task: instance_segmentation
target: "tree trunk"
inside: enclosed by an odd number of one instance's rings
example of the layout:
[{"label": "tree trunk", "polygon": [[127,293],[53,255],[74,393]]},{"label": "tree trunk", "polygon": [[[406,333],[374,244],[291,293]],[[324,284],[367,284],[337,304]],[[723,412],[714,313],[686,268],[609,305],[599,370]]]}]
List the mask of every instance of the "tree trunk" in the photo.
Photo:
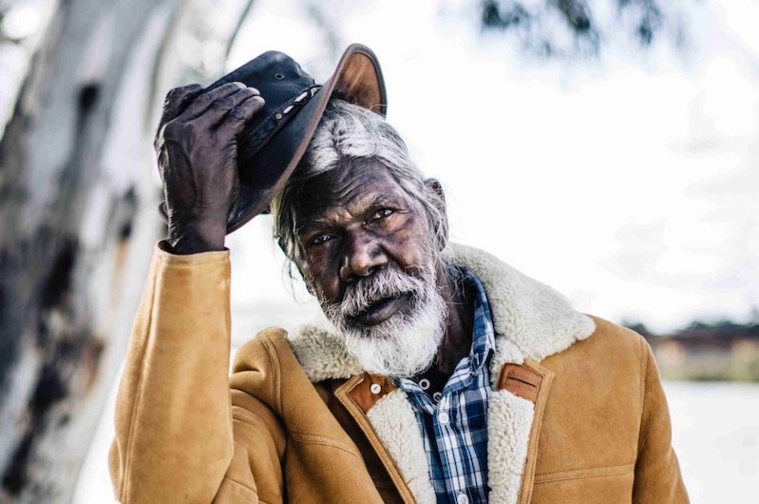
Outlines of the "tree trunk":
[{"label": "tree trunk", "polygon": [[183,0],[60,0],[43,42],[35,56],[0,145],[0,433],[0,502],[69,502],[108,389],[115,376],[155,239],[161,231],[154,213],[160,196],[150,147],[156,91],[180,66],[163,61],[171,52],[165,50]]}]

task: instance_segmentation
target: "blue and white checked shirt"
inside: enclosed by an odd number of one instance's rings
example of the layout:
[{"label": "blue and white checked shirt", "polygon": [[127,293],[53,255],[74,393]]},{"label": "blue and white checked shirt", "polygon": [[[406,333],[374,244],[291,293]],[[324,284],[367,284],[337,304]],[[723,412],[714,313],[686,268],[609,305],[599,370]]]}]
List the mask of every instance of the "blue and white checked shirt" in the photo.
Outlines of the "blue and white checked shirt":
[{"label": "blue and white checked shirt", "polygon": [[425,390],[430,384],[424,379],[417,382],[406,378],[398,379],[398,386],[407,393],[412,402],[422,434],[432,481],[438,503],[462,504],[487,502],[488,487],[487,476],[487,403],[490,386],[488,363],[495,348],[493,323],[485,291],[479,279],[463,269],[465,285],[476,292],[472,346],[470,354],[461,360],[439,396],[433,398]]}]

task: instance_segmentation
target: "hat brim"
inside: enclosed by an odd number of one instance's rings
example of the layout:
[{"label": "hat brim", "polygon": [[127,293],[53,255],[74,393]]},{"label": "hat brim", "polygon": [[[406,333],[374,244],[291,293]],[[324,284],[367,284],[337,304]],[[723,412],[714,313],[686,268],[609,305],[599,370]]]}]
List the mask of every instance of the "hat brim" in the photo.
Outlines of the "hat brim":
[{"label": "hat brim", "polygon": [[279,131],[269,141],[254,157],[249,168],[253,174],[251,183],[240,185],[238,198],[230,212],[228,219],[227,234],[238,229],[256,216],[267,210],[271,201],[282,188],[302,158],[331,97],[337,97],[385,116],[388,107],[382,72],[375,54],[366,46],[352,43],[343,54],[332,76],[304,107]]}]

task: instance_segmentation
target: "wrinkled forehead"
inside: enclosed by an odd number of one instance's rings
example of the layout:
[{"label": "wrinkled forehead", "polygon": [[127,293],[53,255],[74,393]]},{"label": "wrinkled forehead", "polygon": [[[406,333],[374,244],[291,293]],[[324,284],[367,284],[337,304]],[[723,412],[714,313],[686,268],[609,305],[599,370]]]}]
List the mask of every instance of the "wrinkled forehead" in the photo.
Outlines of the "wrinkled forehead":
[{"label": "wrinkled forehead", "polygon": [[323,216],[330,213],[358,209],[383,199],[392,200],[409,197],[392,175],[389,169],[376,159],[355,159],[342,163],[333,169],[315,176],[304,182],[300,195],[295,204],[295,213],[299,223]]}]

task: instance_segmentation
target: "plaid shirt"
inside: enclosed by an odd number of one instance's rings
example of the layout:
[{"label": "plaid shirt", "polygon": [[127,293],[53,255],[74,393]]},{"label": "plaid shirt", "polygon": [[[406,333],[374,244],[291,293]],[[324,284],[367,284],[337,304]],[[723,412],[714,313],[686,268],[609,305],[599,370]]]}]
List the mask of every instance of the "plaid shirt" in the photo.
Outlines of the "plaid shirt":
[{"label": "plaid shirt", "polygon": [[442,391],[432,397],[425,391],[429,386],[429,382],[423,379],[418,381],[402,378],[398,380],[399,387],[406,392],[411,399],[422,434],[432,482],[439,503],[463,504],[487,502],[487,403],[489,391],[489,373],[488,364],[495,347],[493,323],[485,291],[479,279],[464,269],[464,282],[476,292],[472,348],[469,355],[461,360]]}]

